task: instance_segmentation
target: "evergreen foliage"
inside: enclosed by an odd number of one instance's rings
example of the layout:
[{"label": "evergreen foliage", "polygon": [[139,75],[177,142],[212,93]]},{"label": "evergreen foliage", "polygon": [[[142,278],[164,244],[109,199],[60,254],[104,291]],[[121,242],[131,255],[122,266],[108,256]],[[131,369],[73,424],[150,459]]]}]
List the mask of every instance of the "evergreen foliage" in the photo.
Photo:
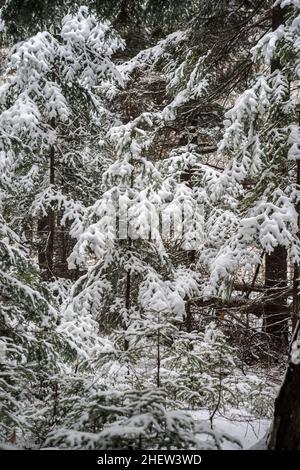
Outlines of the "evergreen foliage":
[{"label": "evergreen foliage", "polygon": [[[5,0],[0,8],[1,53],[8,56],[1,65],[0,110],[0,441],[32,449],[210,449],[241,448],[242,444],[215,425],[221,415],[247,416],[271,419],[278,372],[284,360],[267,340],[266,315],[269,303],[284,298],[278,307],[288,328],[294,329],[289,367],[281,397],[298,381],[299,291],[300,136],[299,117],[299,0],[257,1],[240,0],[212,2],[193,0],[179,1],[33,1]],[[288,255],[287,281],[284,286],[277,267],[271,269],[273,288],[267,291],[267,269],[263,275],[260,265],[281,250]],[[282,401],[277,402],[271,447],[284,448],[299,444],[273,444],[282,440]],[[288,318],[289,304],[293,309],[293,319]]]}]

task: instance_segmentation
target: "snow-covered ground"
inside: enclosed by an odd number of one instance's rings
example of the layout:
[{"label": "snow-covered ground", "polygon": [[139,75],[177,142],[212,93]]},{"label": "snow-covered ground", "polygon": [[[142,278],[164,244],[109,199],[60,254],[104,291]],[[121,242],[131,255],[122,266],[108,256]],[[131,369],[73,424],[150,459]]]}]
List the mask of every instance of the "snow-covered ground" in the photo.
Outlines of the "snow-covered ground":
[{"label": "snow-covered ground", "polygon": [[[238,410],[232,410],[225,415],[215,414],[213,421],[213,427],[219,432],[223,432],[231,436],[236,439],[238,439],[244,450],[249,449],[260,441],[266,434],[270,426],[271,422],[269,419],[256,419],[245,413]],[[198,411],[194,411],[193,415],[196,420],[207,420],[209,423],[209,412],[206,410],[202,410]],[[227,450],[238,449],[233,443],[226,441],[223,446],[223,450]]]}]

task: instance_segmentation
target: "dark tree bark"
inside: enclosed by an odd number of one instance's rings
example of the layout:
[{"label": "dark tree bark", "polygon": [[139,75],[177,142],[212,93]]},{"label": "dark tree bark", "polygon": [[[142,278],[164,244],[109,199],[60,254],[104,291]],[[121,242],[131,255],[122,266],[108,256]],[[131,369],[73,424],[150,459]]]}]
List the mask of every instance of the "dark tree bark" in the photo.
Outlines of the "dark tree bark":
[{"label": "dark tree bark", "polygon": [[[38,258],[40,271],[43,278],[48,280],[54,277],[54,248],[55,228],[56,218],[54,210],[51,206],[49,207],[47,216],[41,218],[38,222],[38,234],[39,238],[38,249]],[[49,154],[49,182],[52,187],[55,183],[55,147],[51,146]],[[55,130],[55,120],[51,119],[51,127]]]},{"label": "dark tree bark", "polygon": [[[270,336],[270,343],[277,349],[286,349],[288,345],[288,320],[289,316],[287,312],[287,299],[285,291],[287,287],[287,250],[283,247],[277,246],[271,254],[267,254],[265,258],[265,286],[267,289],[264,310],[264,318],[265,330]],[[276,30],[280,25],[284,23],[285,15],[285,10],[278,6],[273,8],[272,17],[272,29]],[[278,59],[273,59],[271,63],[271,73],[282,67]]]},{"label": "dark tree bark", "polygon": [[[275,407],[273,428],[270,443],[270,448],[277,450],[300,450],[300,364],[293,363],[291,357],[283,383],[275,403]],[[300,357],[300,330],[299,307],[299,265],[294,265],[293,300],[293,317],[294,331],[291,349],[298,349],[298,354]],[[298,159],[297,164],[297,184],[300,184],[300,162]],[[298,227],[300,224],[300,204],[298,203],[296,207],[298,216]]]},{"label": "dark tree bark", "polygon": [[[187,298],[185,302],[185,325],[187,332],[191,332],[193,328],[193,319],[191,307],[191,299]],[[196,250],[192,250],[187,253],[187,255],[191,266],[195,263],[196,255]]]},{"label": "dark tree bark", "polygon": [[59,259],[57,265],[58,276],[67,278],[69,277],[69,273],[67,259],[69,254],[68,249],[68,233],[65,228],[61,225],[60,220],[61,222],[61,218],[60,216],[57,225],[59,228],[59,236],[57,237],[58,241],[58,247]]},{"label": "dark tree bark", "polygon": [[[275,403],[273,427],[269,444],[269,449],[280,450],[300,450],[300,365],[299,361],[300,357],[300,331],[299,308],[299,266],[295,264],[294,267],[293,292],[293,325],[294,329],[293,338],[291,344],[291,352],[288,366],[284,380]],[[298,159],[297,165],[296,184],[300,185],[300,162]],[[298,217],[298,237],[300,233],[300,202],[296,206]],[[293,357],[293,349],[299,351],[296,358]],[[299,124],[300,122],[300,113],[299,115]]]},{"label": "dark tree bark", "polygon": [[48,278],[48,266],[46,253],[47,241],[49,230],[49,221],[48,216],[44,216],[39,218],[37,225],[37,230],[38,242],[37,246],[38,250],[38,261],[40,272],[43,278],[46,279]]},{"label": "dark tree bark", "polygon": [[279,349],[288,347],[288,320],[289,316],[287,308],[287,250],[283,247],[277,246],[271,254],[266,255],[265,276],[265,285],[266,289],[264,309],[264,323],[266,332],[270,335],[270,341],[272,345]]},{"label": "dark tree bark", "polygon": [[[285,19],[285,17],[286,9],[281,8],[280,4],[279,6],[274,7],[272,11],[272,30],[275,31],[278,27],[284,23]],[[277,59],[273,58],[271,62],[271,72],[273,72],[276,70],[281,68],[281,65],[279,59]]]},{"label": "dark tree bark", "polygon": [[[49,233],[48,242],[46,248],[46,254],[48,270],[47,272],[49,280],[53,276],[54,260],[54,248],[55,226],[55,214],[54,210],[51,206],[48,213],[49,223]],[[50,185],[54,186],[55,182],[55,150],[52,146],[50,153]]]},{"label": "dark tree bark", "polygon": [[[269,445],[270,449],[281,450],[300,450],[300,364],[295,364],[290,360],[284,380],[278,396],[275,402],[275,407],[273,427]],[[296,346],[296,341],[300,349],[300,324],[299,321],[295,331],[293,344]]]},{"label": "dark tree bark", "polygon": [[[125,306],[127,314],[128,315],[130,315],[131,303],[131,283],[132,285],[131,273],[129,269],[126,273],[126,277],[125,294]],[[124,349],[127,351],[129,347],[129,342],[125,337],[124,345]],[[128,242],[128,246],[129,250],[131,249],[131,245],[132,245],[131,239],[129,239]],[[125,328],[127,328],[127,325],[125,325]]]},{"label": "dark tree bark", "polygon": [[54,240],[53,267],[53,274],[57,277],[61,278],[77,280],[85,271],[78,268],[70,269],[68,265],[68,259],[74,247],[75,243],[74,239],[70,236],[71,222],[67,220],[62,225],[63,211],[56,213],[55,222]]},{"label": "dark tree bark", "polygon": [[[292,322],[293,330],[295,329],[299,318],[300,303],[299,292],[300,270],[299,265],[295,263],[294,265],[293,288],[293,313]],[[300,160],[297,160],[297,172],[296,179],[297,187],[300,188]],[[300,233],[300,200],[296,205],[296,209],[298,216],[298,233]],[[299,126],[300,124],[300,110],[299,112]]]}]

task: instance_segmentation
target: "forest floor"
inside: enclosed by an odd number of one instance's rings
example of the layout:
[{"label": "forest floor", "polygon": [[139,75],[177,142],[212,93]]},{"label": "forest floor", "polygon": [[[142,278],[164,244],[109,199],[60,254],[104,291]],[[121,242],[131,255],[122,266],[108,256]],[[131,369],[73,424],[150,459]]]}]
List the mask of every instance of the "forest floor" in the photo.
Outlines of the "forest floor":
[{"label": "forest floor", "polygon": [[[263,439],[271,425],[271,419],[261,418],[257,418],[250,415],[245,411],[232,409],[224,414],[216,413],[213,419],[213,427],[217,429],[219,432],[223,432],[239,441],[245,450],[249,449]],[[193,411],[193,415],[196,420],[209,422],[210,416],[209,412],[206,410]],[[237,446],[229,441],[226,441],[221,448],[224,450],[236,450]]]}]

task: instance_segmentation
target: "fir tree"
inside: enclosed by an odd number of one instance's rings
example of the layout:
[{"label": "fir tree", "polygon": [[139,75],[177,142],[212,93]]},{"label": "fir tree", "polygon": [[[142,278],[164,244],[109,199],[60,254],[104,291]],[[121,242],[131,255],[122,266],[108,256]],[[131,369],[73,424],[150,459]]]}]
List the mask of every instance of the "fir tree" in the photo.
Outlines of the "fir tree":
[{"label": "fir tree", "polygon": [[[110,56],[123,45],[122,41],[117,37],[108,23],[98,23],[94,16],[90,16],[86,8],[82,7],[77,14],[66,16],[63,20],[61,32],[54,35],[48,32],[39,33],[27,41],[18,44],[11,53],[7,65],[10,74],[1,89],[1,112],[0,119],[2,132],[0,144],[3,154],[2,165],[9,166],[14,175],[9,185],[9,192],[22,195],[19,201],[19,209],[24,213],[19,230],[23,230],[30,225],[29,234],[32,238],[32,221],[38,219],[37,230],[39,261],[40,267],[45,277],[50,278],[55,274],[54,259],[57,241],[63,230],[60,223],[65,212],[65,220],[83,216],[84,205],[94,199],[97,188],[86,191],[87,182],[95,181],[95,187],[105,162],[101,145],[101,134],[111,117],[105,107],[105,95],[111,81],[121,84],[122,78],[111,61]],[[67,254],[63,254],[62,264],[66,264]],[[12,205],[9,211],[14,212]]]},{"label": "fir tree", "polygon": [[47,398],[49,407],[47,415],[44,408],[44,414],[41,418],[45,427],[51,426],[51,416],[54,404],[53,395],[53,389],[57,375],[60,370],[59,354],[66,350],[62,339],[57,332],[58,313],[50,302],[51,297],[46,287],[40,284],[40,280],[35,268],[28,260],[28,255],[22,245],[19,238],[8,226],[0,215],[0,296],[1,366],[0,393],[1,397],[0,420],[0,430],[1,440],[6,441],[17,432],[16,443],[23,442],[27,439],[41,439],[35,427],[38,420],[36,416],[36,407]]},{"label": "fir tree", "polygon": [[[224,287],[234,272],[244,266],[249,267],[261,262],[257,251],[253,257],[253,247],[257,247],[262,252],[271,253],[278,247],[288,248],[292,263],[299,263],[299,243],[296,205],[300,196],[296,174],[298,122],[298,104],[294,90],[297,77],[297,69],[293,58],[295,53],[289,41],[283,36],[284,26],[280,25],[275,32],[266,34],[259,42],[253,51],[254,59],[261,66],[261,71],[253,80],[253,86],[240,95],[234,106],[226,115],[224,137],[219,147],[219,152],[234,156],[214,185],[214,196],[219,199],[226,191],[234,194],[237,202],[236,209],[239,219],[235,224],[234,230],[228,233],[228,239],[221,247],[212,265],[211,283],[216,289]],[[279,310],[270,322],[278,324],[282,335],[286,335],[287,329],[286,316]],[[270,70],[270,64],[280,60],[280,69]],[[246,194],[242,185],[248,179],[252,182]],[[281,297],[285,286],[278,285],[277,300]],[[267,329],[271,334],[273,329]]]}]

